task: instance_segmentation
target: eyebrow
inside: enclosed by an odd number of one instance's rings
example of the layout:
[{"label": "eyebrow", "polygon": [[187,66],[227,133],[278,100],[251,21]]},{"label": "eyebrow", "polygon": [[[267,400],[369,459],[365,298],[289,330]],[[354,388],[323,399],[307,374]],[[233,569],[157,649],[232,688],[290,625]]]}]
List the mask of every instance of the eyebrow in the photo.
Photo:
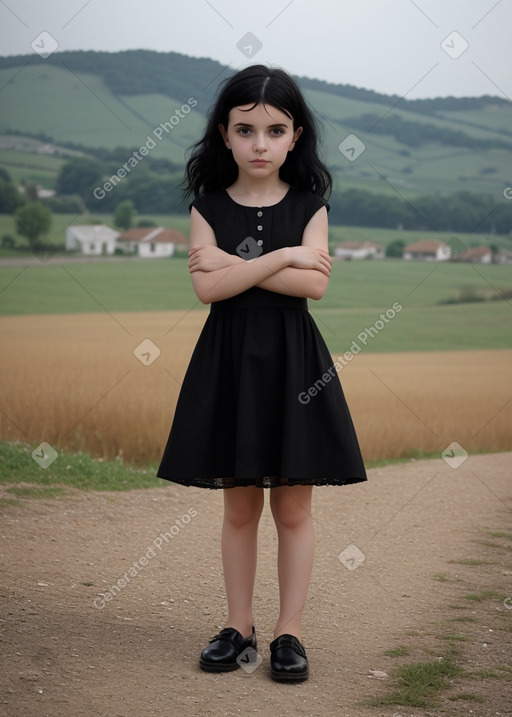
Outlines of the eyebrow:
[{"label": "eyebrow", "polygon": [[[276,128],[287,127],[289,126],[285,123],[274,123],[276,124],[268,125],[268,128]],[[253,126],[252,124],[243,122],[239,122],[234,125],[234,127],[248,127],[252,128]]]}]

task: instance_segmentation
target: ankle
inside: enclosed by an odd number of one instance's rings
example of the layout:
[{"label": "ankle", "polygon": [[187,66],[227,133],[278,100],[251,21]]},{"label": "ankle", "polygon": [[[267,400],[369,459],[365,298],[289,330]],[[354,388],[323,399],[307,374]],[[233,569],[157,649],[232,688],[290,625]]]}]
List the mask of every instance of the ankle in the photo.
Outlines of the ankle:
[{"label": "ankle", "polygon": [[279,622],[276,626],[274,630],[274,639],[284,634],[289,634],[295,636],[301,643],[302,639],[302,628],[301,624],[288,622],[287,624],[280,625]]},{"label": "ankle", "polygon": [[228,628],[233,628],[239,631],[245,639],[249,638],[252,634],[253,626],[254,624],[252,619],[248,622],[245,620],[232,620],[228,619],[223,627]]}]

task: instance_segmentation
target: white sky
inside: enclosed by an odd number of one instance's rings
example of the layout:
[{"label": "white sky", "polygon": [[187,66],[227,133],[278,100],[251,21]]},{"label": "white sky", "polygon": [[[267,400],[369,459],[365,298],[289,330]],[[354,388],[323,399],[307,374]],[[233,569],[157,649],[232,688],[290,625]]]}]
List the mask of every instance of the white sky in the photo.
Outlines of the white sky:
[{"label": "white sky", "polygon": [[[488,94],[510,99],[512,95],[512,0],[313,0],[91,0],[0,0],[0,54],[5,55],[29,54],[34,39],[43,31],[49,32],[58,42],[60,50],[102,50],[149,49],[165,52],[174,51],[196,57],[209,57],[237,69],[249,64],[260,63],[283,67],[291,73],[413,98],[445,96],[476,96]],[[250,56],[236,46],[247,33],[252,33],[262,46]]]}]

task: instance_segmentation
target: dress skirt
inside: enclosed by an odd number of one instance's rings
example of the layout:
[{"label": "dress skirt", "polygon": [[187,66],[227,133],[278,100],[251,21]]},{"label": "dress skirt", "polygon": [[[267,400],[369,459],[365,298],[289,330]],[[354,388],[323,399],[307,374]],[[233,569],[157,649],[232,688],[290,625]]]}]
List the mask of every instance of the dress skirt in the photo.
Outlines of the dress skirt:
[{"label": "dress skirt", "polygon": [[217,489],[239,486],[276,487],[286,485],[341,485],[366,481],[366,474],[354,427],[333,360],[303,299],[255,289],[232,299],[213,304],[194,351],[180,391],[170,434],[157,475],[161,478],[185,485]]}]

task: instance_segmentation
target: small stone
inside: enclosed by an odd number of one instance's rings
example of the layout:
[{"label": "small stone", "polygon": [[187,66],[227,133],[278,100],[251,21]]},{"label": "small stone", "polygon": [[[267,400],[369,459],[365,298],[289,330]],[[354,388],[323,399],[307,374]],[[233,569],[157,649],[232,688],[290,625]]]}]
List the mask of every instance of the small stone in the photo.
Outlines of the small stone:
[{"label": "small stone", "polygon": [[388,677],[388,675],[386,672],[379,670],[369,670],[369,676],[374,677],[378,679],[384,679]]}]

